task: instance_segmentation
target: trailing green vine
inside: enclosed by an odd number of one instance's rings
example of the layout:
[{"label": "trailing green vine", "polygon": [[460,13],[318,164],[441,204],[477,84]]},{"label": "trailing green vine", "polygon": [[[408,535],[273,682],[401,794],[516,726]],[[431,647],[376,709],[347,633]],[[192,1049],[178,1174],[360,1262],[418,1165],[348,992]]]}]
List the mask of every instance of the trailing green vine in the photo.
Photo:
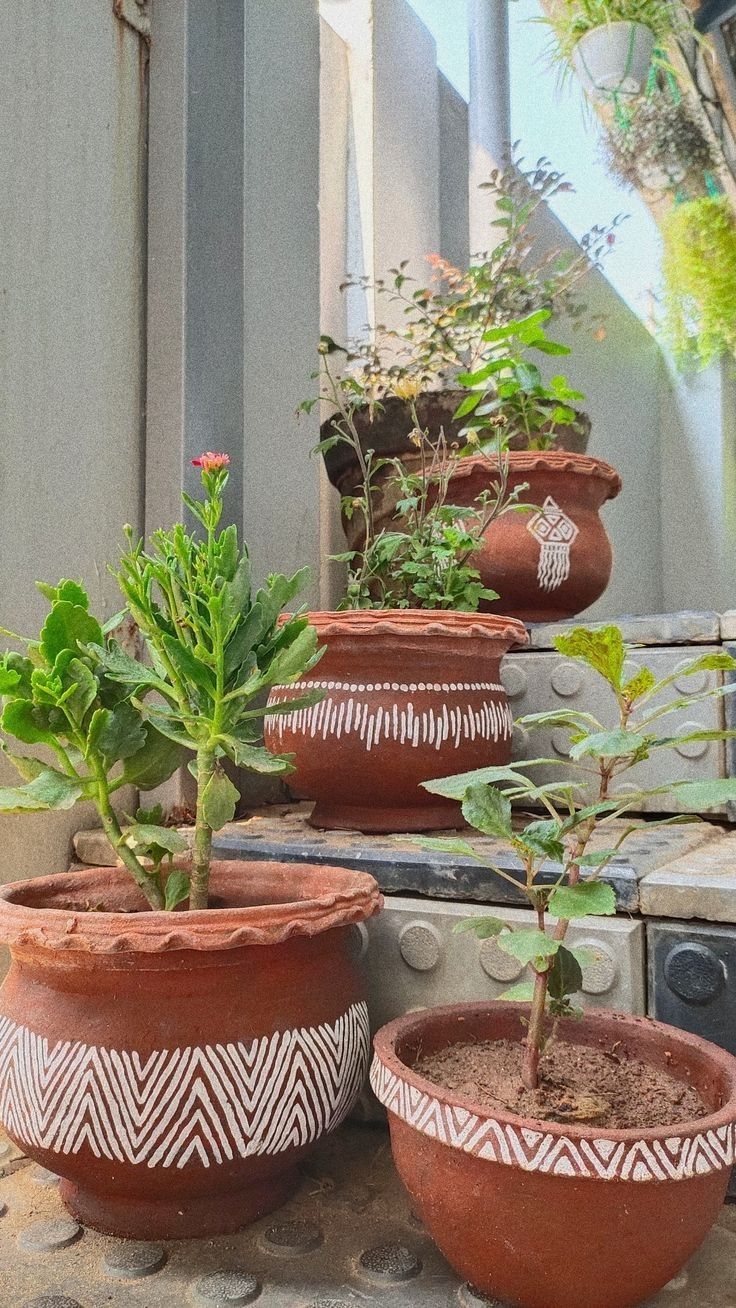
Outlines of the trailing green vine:
[{"label": "trailing green vine", "polygon": [[663,268],[666,338],[678,361],[704,367],[724,355],[736,355],[736,216],[726,196],[709,196],[676,204],[662,222],[664,246]]}]

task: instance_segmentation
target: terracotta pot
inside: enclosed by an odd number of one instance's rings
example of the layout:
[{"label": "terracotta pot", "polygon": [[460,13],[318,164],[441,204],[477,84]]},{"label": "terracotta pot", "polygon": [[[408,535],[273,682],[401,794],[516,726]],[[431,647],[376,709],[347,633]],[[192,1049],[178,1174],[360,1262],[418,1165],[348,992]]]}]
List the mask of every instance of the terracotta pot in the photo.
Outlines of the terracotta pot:
[{"label": "terracotta pot", "polygon": [[129,875],[121,869],[97,868],[7,885],[0,889],[0,936],[10,943],[12,966],[0,992],[0,1116],[9,1135],[31,1158],[60,1175],[63,1202],[82,1223],[122,1237],[169,1238],[211,1235],[235,1230],[285,1202],[297,1183],[296,1167],[316,1141],[345,1117],[362,1086],[369,1052],[368,1018],[352,926],[380,910],[381,896],[372,877],[336,868],[222,861],[213,867],[211,910],[173,913],[149,912]]},{"label": "terracotta pot", "polygon": [[313,826],[377,832],[426,830],[461,826],[460,806],[420,789],[420,782],[510,760],[512,718],[499,676],[501,656],[515,643],[526,643],[526,631],[520,623],[486,615],[414,610],[317,612],[309,615],[327,652],[312,673],[297,683],[273,689],[268,703],[281,705],[316,685],[327,693],[317,706],[266,717],[265,738],[269,750],[295,755],[296,773],[288,779],[290,787],[302,797],[317,800],[311,820]]},{"label": "terracotta pot", "polygon": [[711,1111],[706,1119],[659,1129],[610,1131],[520,1118],[511,1113],[493,1113],[416,1075],[411,1068],[420,1051],[425,1055],[459,1042],[523,1038],[525,1005],[493,1002],[457,1005],[409,1015],[384,1027],[376,1037],[371,1082],[388,1111],[395,1164],[428,1231],[458,1274],[489,1296],[519,1308],[626,1308],[641,1303],[671,1280],[703,1241],[723,1202],[734,1158],[736,1131],[736,1059],[697,1037],[648,1020],[598,1012],[561,1025],[561,1037],[579,1044],[620,1049],[695,1085]]},{"label": "terracotta pot", "polygon": [[[601,505],[620,494],[622,481],[615,469],[600,460],[567,452],[512,452],[509,456],[509,489],[528,484],[520,500],[538,506],[537,512],[507,513],[488,527],[482,547],[473,558],[484,585],[499,592],[500,601],[482,606],[531,623],[559,621],[573,617],[595,602],[604,592],[610,579],[613,558],[611,545],[600,516]],[[482,491],[490,487],[495,477],[482,457],[471,457],[461,460],[449,483],[448,502],[464,507],[474,504]]]}]

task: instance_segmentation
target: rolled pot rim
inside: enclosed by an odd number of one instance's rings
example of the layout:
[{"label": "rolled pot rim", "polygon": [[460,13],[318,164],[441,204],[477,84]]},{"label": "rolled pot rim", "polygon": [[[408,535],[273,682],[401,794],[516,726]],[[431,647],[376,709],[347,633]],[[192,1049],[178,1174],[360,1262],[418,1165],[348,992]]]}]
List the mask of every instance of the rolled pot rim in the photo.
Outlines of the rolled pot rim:
[{"label": "rolled pot rim", "polygon": [[[515,1114],[509,1110],[484,1108],[471,1098],[448,1090],[423,1077],[402,1061],[395,1049],[397,1042],[419,1030],[425,1022],[447,1017],[463,1018],[490,1014],[496,1010],[527,1016],[529,1005],[497,1000],[446,1005],[404,1015],[381,1028],[374,1037],[375,1060],[400,1080],[448,1108],[460,1108],[483,1122],[494,1122],[523,1131],[528,1130],[575,1143],[587,1140],[606,1140],[634,1145],[664,1139],[696,1136],[725,1127],[736,1121],[736,1058],[725,1050],[698,1036],[650,1018],[618,1013],[611,1010],[587,1010],[582,1021],[605,1028],[643,1030],[691,1050],[716,1065],[729,1087],[729,1092],[721,1108],[703,1117],[658,1127],[607,1128],[572,1123],[561,1123]],[[563,1021],[562,1026],[566,1035],[574,1036],[578,1023],[573,1021],[568,1025]],[[447,1045],[463,1043],[462,1031],[459,1027],[458,1038]]]},{"label": "rolled pot rim", "polygon": [[502,615],[449,610],[397,609],[379,610],[359,609],[355,610],[309,611],[303,614],[317,630],[320,637],[338,636],[379,636],[385,634],[401,636],[421,636],[451,638],[480,638],[503,643],[508,649],[513,645],[526,645],[529,640],[527,628],[520,620]]},{"label": "rolled pot rim", "polygon": [[[256,903],[173,912],[148,909],[129,872],[123,867],[95,867],[13,882],[0,887],[0,938],[12,947],[34,946],[51,951],[79,951],[89,953],[150,953],[182,949],[200,951],[223,950],[239,946],[277,944],[295,937],[312,937],[330,929],[361,922],[381,911],[383,899],[376,880],[368,874],[330,865],[284,863],[275,861],[212,860],[213,892],[226,887],[250,893]],[[74,897],[94,899],[104,893],[116,895],[131,911],[82,911],[73,906]],[[268,900],[268,887],[288,897]],[[62,901],[58,906],[42,902],[45,897]],[[302,888],[302,894],[287,894],[296,887]],[[67,894],[73,902],[68,906],[62,902]]]},{"label": "rolled pot rim", "polygon": [[[571,451],[550,449],[546,450],[509,450],[504,457],[508,460],[509,470],[515,474],[529,473],[541,470],[552,473],[563,473],[586,477],[602,482],[607,488],[604,502],[617,497],[621,492],[623,484],[621,476],[615,468],[605,461],[592,456]],[[475,454],[459,458],[451,474],[451,481],[467,478],[480,470],[492,475],[492,469],[488,469],[488,460],[483,455]]]}]

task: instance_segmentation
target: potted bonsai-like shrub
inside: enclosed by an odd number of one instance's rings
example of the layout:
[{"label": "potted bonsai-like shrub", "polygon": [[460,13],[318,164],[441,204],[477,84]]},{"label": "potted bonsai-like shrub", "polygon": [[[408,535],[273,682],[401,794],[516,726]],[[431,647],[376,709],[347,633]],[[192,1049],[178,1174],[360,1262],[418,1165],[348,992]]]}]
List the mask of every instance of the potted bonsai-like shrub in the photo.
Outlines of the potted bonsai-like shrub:
[{"label": "potted bonsai-like shrub", "polygon": [[[461,820],[458,803],[429,795],[419,786],[427,771],[452,773],[459,767],[510,759],[511,718],[500,676],[500,659],[512,644],[526,642],[526,631],[519,621],[476,612],[480,602],[497,598],[484,584],[472,560],[489,524],[519,506],[519,488],[510,494],[504,458],[485,456],[489,485],[470,508],[452,504],[448,490],[457,456],[442,438],[432,443],[416,415],[412,443],[420,463],[414,472],[400,459],[385,460],[363,450],[354,415],[363,398],[350,379],[333,371],[334,342],[322,340],[323,384],[330,390],[336,415],[329,435],[321,442],[345,443],[361,467],[362,483],[342,499],[343,513],[361,524],[359,547],[337,557],[348,566],[347,593],[340,610],[308,614],[326,649],[319,667],[291,685],[273,688],[268,705],[281,713],[266,722],[265,741],[275,753],[293,753],[296,769],[292,784],[299,795],[317,801],[310,820],[314,826],[372,831],[418,831],[456,826]],[[297,697],[316,688],[325,694],[320,704],[300,708]],[[392,498],[399,520],[388,520],[380,498],[383,487]],[[391,473],[378,487],[377,472]]]},{"label": "potted bonsai-like shrub", "polygon": [[[147,665],[129,657],[89,613],[86,593],[73,581],[42,588],[52,604],[39,638],[0,659],[3,745],[25,784],[0,791],[0,811],[22,813],[71,807],[78,799],[92,800],[122,864],[10,884],[0,888],[0,934],[10,945],[12,966],[0,993],[0,1103],[7,1132],[28,1155],[59,1174],[65,1204],[82,1222],[120,1236],[171,1238],[231,1231],[284,1202],[296,1183],[296,1165],[315,1141],[345,1116],[364,1079],[368,1049],[367,1013],[348,928],[379,910],[381,899],[373,878],[336,869],[210,862],[211,835],[233,816],[238,793],[223,765],[283,772],[291,766],[257,743],[263,709],[253,702],[275,683],[290,683],[315,667],[318,636],[303,614],[278,618],[305,578],[272,575],[260,590],[252,591],[248,556],[232,526],[219,529],[228,457],[209,453],[199,458],[205,498],[186,500],[202,531],[157,531],[150,552],[132,538],[119,570],[120,584],[151,658]],[[120,816],[111,799],[124,785],[152,789],[189,755],[196,779],[197,803],[193,858],[187,860],[181,835],[161,824],[161,810]],[[10,737],[32,752],[11,754]]]},{"label": "potted bonsai-like shrub", "polygon": [[555,54],[566,67],[573,66],[587,94],[594,100],[614,100],[619,97],[635,97],[643,92],[650,75],[653,59],[666,62],[657,50],[672,40],[695,35],[692,19],[681,0],[561,0],[542,21],[552,27],[555,43]]},{"label": "potted bonsai-like shrub", "polygon": [[[606,867],[635,826],[618,823],[648,798],[676,790],[681,805],[699,813],[736,797],[736,780],[672,784],[653,791],[637,791],[634,768],[652,753],[692,740],[721,738],[734,732],[701,731],[675,737],[667,733],[667,714],[703,697],[674,691],[674,682],[707,669],[736,670],[736,660],[724,653],[702,655],[660,681],[645,667],[629,678],[625,670],[627,651],[618,628],[576,629],[556,639],[560,652],[595,669],[612,695],[613,722],[604,724],[588,712],[560,709],[521,720],[527,728],[553,725],[570,733],[570,777],[536,786],[527,773],[545,759],[428,783],[429,792],[461,798],[468,824],[507,843],[520,862],[517,884],[536,914],[535,927],[513,931],[493,916],[461,924],[530,967],[531,978],[506,992],[506,1001],[458,1005],[408,1014],[377,1034],[371,1083],[389,1115],[395,1162],[421,1217],[446,1257],[479,1291],[522,1308],[631,1308],[665,1286],[699,1245],[723,1202],[734,1157],[736,1134],[736,1059],[705,1041],[652,1021],[602,1012],[583,1014],[573,1006],[586,958],[565,943],[569,921],[615,911],[614,891],[604,880]],[[433,846],[486,860],[463,841],[433,840]],[[512,820],[512,802],[544,810],[542,816]],[[548,859],[558,866],[557,876],[540,875]],[[688,815],[663,819],[665,824],[687,820]]]}]

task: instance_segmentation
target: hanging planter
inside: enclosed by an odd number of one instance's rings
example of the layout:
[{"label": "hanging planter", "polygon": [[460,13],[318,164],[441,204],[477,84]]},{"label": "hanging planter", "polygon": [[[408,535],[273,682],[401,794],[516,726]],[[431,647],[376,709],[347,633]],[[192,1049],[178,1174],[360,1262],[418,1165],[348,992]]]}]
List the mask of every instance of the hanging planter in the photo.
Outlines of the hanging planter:
[{"label": "hanging planter", "polygon": [[728,199],[722,195],[701,198],[674,205],[661,224],[664,243],[663,274],[666,315],[665,332],[675,356],[683,362],[691,361],[703,367],[725,355],[736,355],[736,217]]},{"label": "hanging planter", "polygon": [[647,25],[633,22],[611,22],[587,32],[579,41],[572,52],[572,63],[587,94],[595,100],[606,100],[614,96],[634,97],[642,94],[649,75],[655,44],[654,33]]},{"label": "hanging planter", "polygon": [[691,199],[708,193],[709,180],[718,172],[719,164],[715,150],[690,106],[683,99],[673,100],[670,94],[658,92],[643,99],[635,108],[633,114],[621,114],[611,122],[604,140],[602,154],[607,169],[624,187],[655,192],[683,192]]}]

